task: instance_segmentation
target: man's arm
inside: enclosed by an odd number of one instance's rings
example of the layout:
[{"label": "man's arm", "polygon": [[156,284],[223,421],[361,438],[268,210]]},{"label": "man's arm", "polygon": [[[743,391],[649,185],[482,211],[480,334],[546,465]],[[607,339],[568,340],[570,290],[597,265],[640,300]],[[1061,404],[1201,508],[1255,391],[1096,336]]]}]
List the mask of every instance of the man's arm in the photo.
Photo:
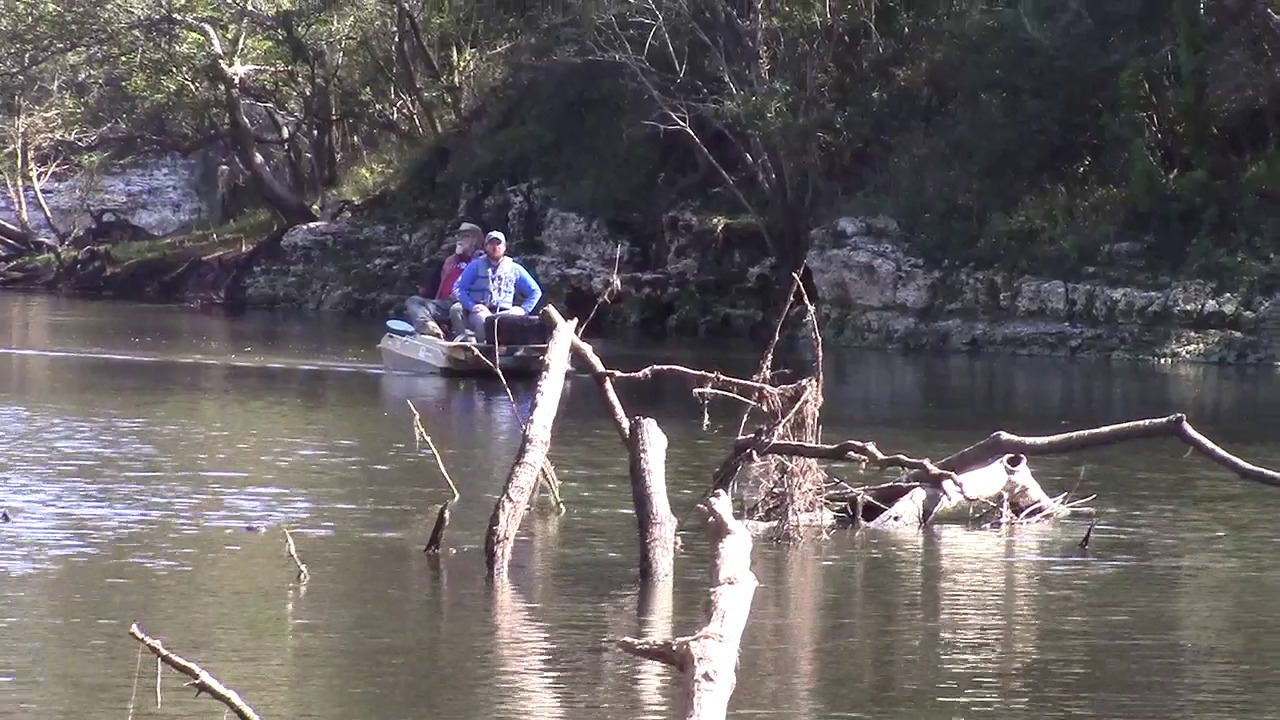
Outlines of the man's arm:
[{"label": "man's arm", "polygon": [[468,290],[475,282],[479,269],[480,262],[470,262],[465,268],[455,283],[453,289],[453,294],[468,312],[472,311],[475,307],[475,303]]},{"label": "man's arm", "polygon": [[517,264],[516,289],[524,298],[521,306],[527,314],[532,314],[542,296],[542,290],[530,273],[521,265]]}]

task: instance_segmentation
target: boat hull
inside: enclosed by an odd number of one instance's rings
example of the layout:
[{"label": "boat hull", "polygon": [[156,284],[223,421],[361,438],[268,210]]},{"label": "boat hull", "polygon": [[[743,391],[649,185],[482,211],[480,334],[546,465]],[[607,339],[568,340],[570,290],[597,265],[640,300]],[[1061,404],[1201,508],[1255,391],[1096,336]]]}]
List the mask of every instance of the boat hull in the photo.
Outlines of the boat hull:
[{"label": "boat hull", "polygon": [[541,372],[546,345],[528,345],[497,348],[496,360],[494,346],[462,342],[453,342],[420,334],[405,336],[387,332],[379,343],[384,366],[388,371],[419,374],[466,375],[493,375],[493,363],[508,377],[527,377]]}]

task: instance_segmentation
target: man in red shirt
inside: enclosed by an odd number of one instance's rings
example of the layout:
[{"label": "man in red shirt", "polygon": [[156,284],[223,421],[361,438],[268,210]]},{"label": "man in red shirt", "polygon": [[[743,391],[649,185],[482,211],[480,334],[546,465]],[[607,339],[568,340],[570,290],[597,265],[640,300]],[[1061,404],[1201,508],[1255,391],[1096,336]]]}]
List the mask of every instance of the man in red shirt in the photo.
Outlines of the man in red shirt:
[{"label": "man in red shirt", "polygon": [[480,250],[483,239],[483,230],[471,222],[463,222],[455,233],[455,252],[444,261],[439,283],[432,298],[430,288],[424,285],[417,288],[418,293],[406,300],[406,313],[418,331],[436,337],[445,337],[440,323],[448,322],[451,307],[456,301],[452,294],[454,284],[466,266]]}]

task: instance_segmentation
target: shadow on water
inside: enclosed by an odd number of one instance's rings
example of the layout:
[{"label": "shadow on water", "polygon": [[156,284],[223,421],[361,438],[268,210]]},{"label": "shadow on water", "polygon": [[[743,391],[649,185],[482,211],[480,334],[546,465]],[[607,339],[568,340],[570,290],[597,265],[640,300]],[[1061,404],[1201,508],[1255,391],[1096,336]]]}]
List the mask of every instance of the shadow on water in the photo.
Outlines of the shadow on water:
[{"label": "shadow on water", "polygon": [[[552,449],[570,511],[559,518],[543,502],[527,516],[507,583],[486,584],[481,546],[489,513],[518,445],[533,385],[515,383],[516,408],[495,381],[345,371],[371,366],[378,331],[362,323],[266,315],[232,321],[172,309],[0,296],[0,400],[0,504],[15,514],[0,530],[0,712],[9,717],[126,717],[138,650],[124,633],[132,619],[214,673],[268,717],[662,718],[672,713],[672,672],[614,651],[611,640],[624,635],[669,638],[698,626],[706,599],[708,550],[692,508],[725,451],[739,408],[712,401],[704,432],[700,406],[682,382],[622,383],[627,409],[657,417],[670,439],[668,482],[685,543],[670,584],[639,588],[627,463],[589,377],[571,376],[563,394]],[[1163,440],[1037,460],[1032,465],[1048,490],[1099,494],[1100,522],[1088,553],[1076,547],[1086,525],[1068,522],[1001,533],[947,526],[896,534],[836,534],[792,548],[758,542],[753,566],[761,581],[745,633],[731,715],[797,718],[1271,717],[1280,698],[1280,628],[1272,601],[1280,591],[1280,557],[1274,553],[1275,490],[1244,484]],[[883,448],[939,457],[995,429],[1041,432],[1179,411],[1248,458],[1279,464],[1277,376],[1273,370],[829,352],[825,437],[874,438]],[[427,450],[415,446],[406,399],[416,405],[462,491],[445,544],[455,552],[431,560],[420,551],[446,489]],[[704,351],[600,345],[610,364],[634,368],[656,359],[750,371],[754,357]],[[164,714],[190,718],[221,712],[165,675]],[[281,524],[289,524],[313,578],[303,591],[282,551]]]}]

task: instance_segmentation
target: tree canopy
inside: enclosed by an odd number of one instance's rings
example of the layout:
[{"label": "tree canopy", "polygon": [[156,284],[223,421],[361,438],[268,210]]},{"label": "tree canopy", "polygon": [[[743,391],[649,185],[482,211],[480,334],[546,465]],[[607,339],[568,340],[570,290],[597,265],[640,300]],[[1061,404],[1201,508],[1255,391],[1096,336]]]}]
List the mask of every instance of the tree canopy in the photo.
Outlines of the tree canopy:
[{"label": "tree canopy", "polygon": [[[560,0],[550,3],[432,0],[68,0],[2,0],[0,29],[9,47],[0,57],[0,168],[12,196],[33,199],[28,212],[39,213],[39,184],[60,169],[145,149],[218,149],[270,207],[289,223],[315,218],[346,172],[387,147],[426,159],[451,148],[448,162],[415,165],[458,180],[555,178],[566,197],[588,197],[601,214],[659,214],[689,199],[755,220],[782,272],[795,269],[805,256],[809,227],[844,212],[889,213],[936,259],[1068,272],[1105,263],[1119,242],[1138,248],[1148,270],[1271,286],[1280,279],[1275,253],[1280,242],[1280,23],[1273,0],[1019,0],[738,2],[731,0]],[[30,227],[0,227],[1,243],[31,242]]]}]

